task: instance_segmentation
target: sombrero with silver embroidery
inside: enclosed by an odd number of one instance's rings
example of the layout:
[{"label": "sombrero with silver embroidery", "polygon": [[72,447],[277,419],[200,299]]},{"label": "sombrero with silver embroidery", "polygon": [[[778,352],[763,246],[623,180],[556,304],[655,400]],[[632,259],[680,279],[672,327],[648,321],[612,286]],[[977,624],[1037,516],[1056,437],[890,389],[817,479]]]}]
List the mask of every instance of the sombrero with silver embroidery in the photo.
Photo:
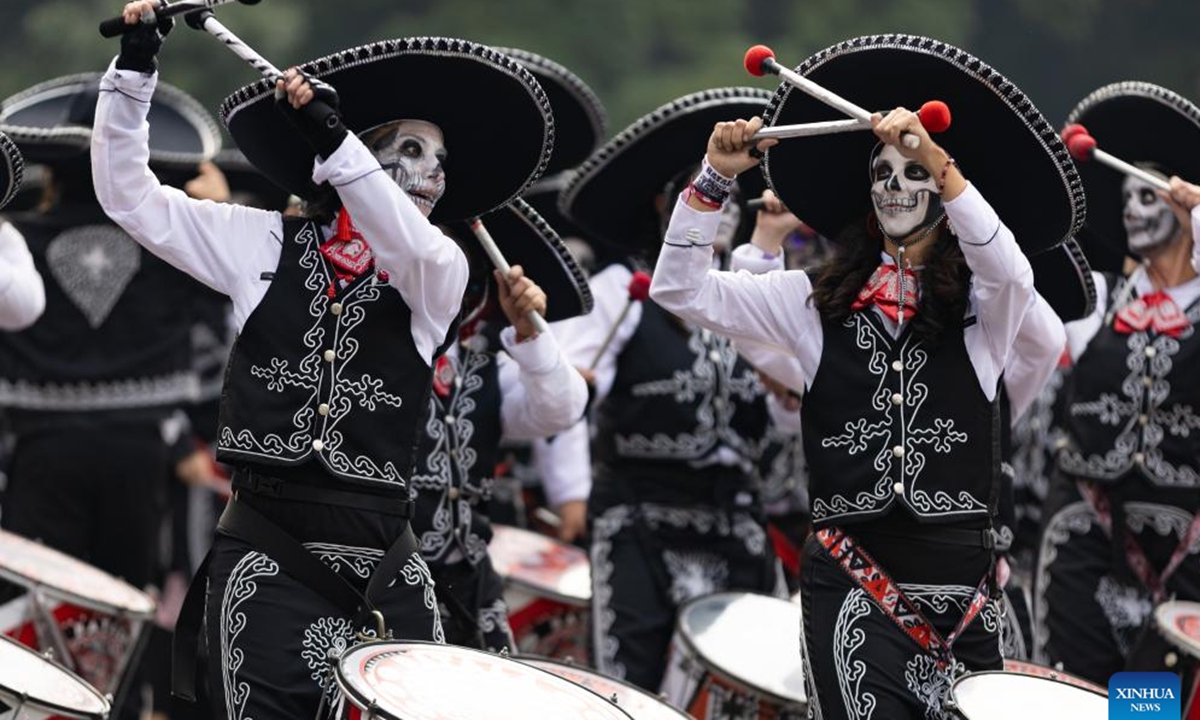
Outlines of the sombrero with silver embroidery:
[{"label": "sombrero with silver embroidery", "polygon": [[[945,101],[954,116],[952,126],[932,138],[954,158],[969,181],[977,187],[1028,253],[1059,245],[1077,232],[1086,212],[1082,183],[1057,132],[1019,88],[983,61],[947,43],[924,37],[893,34],[854,38],[820,51],[803,62],[796,70],[823,87],[870,111],[885,111],[900,106],[915,109],[931,99]],[[871,209],[868,157],[878,140],[872,132],[863,131],[783,140],[767,152],[762,167],[773,189],[793,212],[827,238],[835,238],[851,223],[864,221]],[[845,119],[845,115],[785,83],[778,88],[764,116],[767,126]]]},{"label": "sombrero with silver embroidery", "polygon": [[1074,238],[1070,238],[1059,247],[1050,249],[1029,258],[1033,271],[1036,289],[1064,322],[1082,319],[1092,313],[1096,307],[1097,294],[1091,268],[1078,243]]},{"label": "sombrero with silver embroidery", "polygon": [[588,158],[603,142],[607,134],[607,114],[599,99],[589,86],[567,68],[544,57],[528,51],[510,48],[495,48],[500,52],[513,58],[534,75],[548,98],[555,121],[555,137],[553,153],[543,176],[548,177],[578,165]]},{"label": "sombrero with silver embroidery", "polygon": [[[7,133],[20,149],[29,163],[53,164],[87,158],[89,151],[101,73],[84,73],[57,78],[39,83],[0,102],[0,131]],[[182,90],[160,81],[150,105],[149,160],[154,169],[194,171],[200,162],[211,159],[221,147],[220,129],[215,120],[201,104]]]},{"label": "sombrero with silver embroidery", "polygon": [[[549,162],[555,133],[549,101],[537,81],[519,62],[487,46],[464,40],[436,37],[415,37],[381,41],[338,52],[301,65],[303,71],[332,85],[338,93],[342,118],[351,132],[360,133],[403,118],[434,123],[442,130],[448,155],[444,163],[447,190],[433,210],[431,221],[446,222],[481,215],[507,204],[541,174]],[[312,199],[315,189],[311,181],[314,153],[275,105],[273,82],[262,80],[232,93],[221,105],[220,115],[244,155],[269,178],[292,194]]]},{"label": "sombrero with silver embroidery", "polygon": [[[547,293],[547,320],[552,322],[589,313],[593,305],[593,300],[586,277],[556,231],[531,207],[519,198],[507,206],[485,216],[481,220],[510,264],[521,265],[527,275]],[[482,251],[471,230],[463,223],[450,223],[447,228],[483,265]]]},{"label": "sombrero with silver embroidery", "polygon": [[22,155],[15,144],[4,134],[0,132],[0,208],[2,208],[12,200],[21,186],[22,182],[24,166]]},{"label": "sombrero with silver embroidery", "polygon": [[[761,114],[771,94],[765,90],[743,87],[728,87],[702,91],[673,100],[636,121],[603,146],[579,167],[575,176],[561,194],[560,206],[564,213],[597,239],[614,246],[636,251],[657,246],[661,243],[661,220],[655,201],[669,183],[690,167],[699,166],[714,123]],[[759,173],[745,173],[738,179],[742,197],[756,198],[765,186]]]},{"label": "sombrero with silver embroidery", "polygon": [[[1200,182],[1200,107],[1170,90],[1147,82],[1127,81],[1107,85],[1088,95],[1069,114],[1066,122],[1083,125],[1101,149],[1130,163],[1151,163],[1190,182]],[[1079,164],[1079,172],[1087,192],[1091,207],[1081,241],[1092,266],[1105,271],[1120,271],[1125,257],[1130,254],[1124,222],[1122,188],[1126,176],[1114,169],[1093,162]]]}]

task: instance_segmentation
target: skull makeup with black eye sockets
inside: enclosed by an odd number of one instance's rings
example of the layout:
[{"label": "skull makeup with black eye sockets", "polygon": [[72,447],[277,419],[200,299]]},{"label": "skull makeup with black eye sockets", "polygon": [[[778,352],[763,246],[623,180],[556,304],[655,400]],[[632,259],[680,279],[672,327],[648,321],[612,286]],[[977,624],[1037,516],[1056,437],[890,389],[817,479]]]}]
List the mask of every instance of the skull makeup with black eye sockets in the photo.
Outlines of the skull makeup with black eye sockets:
[{"label": "skull makeup with black eye sockets", "polygon": [[890,238],[897,242],[941,219],[943,212],[942,202],[935,180],[926,168],[918,162],[904,157],[896,147],[891,145],[879,145],[872,151],[870,167],[871,179],[871,198],[881,229]]},{"label": "skull makeup with black eye sockets", "polygon": [[1154,187],[1140,179],[1130,176],[1123,181],[1122,191],[1124,202],[1123,216],[1129,250],[1139,254],[1166,245],[1179,233],[1180,227],[1178,220],[1168,204],[1158,193]]},{"label": "skull makeup with black eye sockets", "polygon": [[443,165],[446,155],[442,130],[435,124],[418,120],[402,120],[378,127],[363,133],[365,143],[379,162],[382,168],[413,201],[427,218],[445,191],[446,181]]}]

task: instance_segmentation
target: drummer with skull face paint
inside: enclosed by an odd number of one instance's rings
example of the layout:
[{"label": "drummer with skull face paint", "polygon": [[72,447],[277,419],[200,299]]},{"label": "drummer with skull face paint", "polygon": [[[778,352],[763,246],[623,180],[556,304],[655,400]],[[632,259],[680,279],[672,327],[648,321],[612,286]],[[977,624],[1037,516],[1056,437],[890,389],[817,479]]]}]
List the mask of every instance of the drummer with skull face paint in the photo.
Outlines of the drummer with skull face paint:
[{"label": "drummer with skull face paint", "polygon": [[1200,560],[1195,538],[1200,534],[1200,423],[1194,409],[1200,405],[1196,368],[1200,360],[1200,282],[1195,267],[1200,258],[1200,187],[1179,179],[1200,180],[1200,156],[1180,149],[1200,145],[1200,107],[1167,89],[1144,82],[1124,82],[1100,88],[1080,102],[1067,121],[1083,125],[1103,149],[1169,182],[1170,192],[1161,191],[1143,180],[1091,162],[1080,166],[1090,208],[1082,244],[1094,266],[1103,271],[1094,275],[1100,298],[1094,315],[1068,326],[1071,353],[1075,361],[1065,413],[1065,440],[1057,455],[1058,476],[1047,503],[1037,565],[1034,616],[1035,658],[1100,683],[1120,670],[1159,670],[1165,650],[1150,650],[1150,664],[1137,646],[1139,637],[1155,638],[1144,626],[1154,623],[1153,608],[1167,598],[1200,601]]},{"label": "drummer with skull face paint", "polygon": [[[482,46],[445,38],[404,38],[338,53],[289,72],[277,83],[264,80],[237,91],[224,104],[222,115],[244,155],[271,180],[309,201],[309,218],[284,218],[278,213],[191,200],[159,184],[146,169],[147,102],[154,92],[161,31],[139,21],[152,2],[127,4],[121,53],[102,80],[92,153],[96,193],[108,214],[149,250],[230,298],[239,335],[228,365],[220,415],[217,457],[234,468],[235,496],[222,518],[212,550],[181,613],[181,625],[196,625],[206,611],[213,701],[221,718],[315,717],[338,693],[328,664],[348,645],[370,636],[442,641],[443,633],[429,572],[408,523],[413,509],[408,494],[418,428],[425,415],[434,364],[449,341],[468,276],[463,252],[433,224],[483,214],[508,202],[538,176],[548,157],[553,122],[540,87],[513,60]],[[176,644],[176,691],[190,695],[195,648],[178,640]],[[405,77],[403,92],[379,93],[379,78]],[[509,122],[475,112],[483,100]],[[514,281],[513,292],[523,296],[529,280]],[[487,172],[467,171],[475,162]]]},{"label": "drummer with skull face paint", "polygon": [[[1063,241],[1081,220],[1082,200],[1062,146],[1046,147],[1050,126],[1020,91],[979,60],[936,40],[898,35],[856,38],[813,55],[797,72],[868,109],[945,97],[955,111],[954,126],[934,142],[915,114],[900,107],[872,118],[875,134],[855,133],[754,142],[762,118],[720,123],[709,138],[704,171],[710,181],[692,186],[677,202],[655,273],[651,296],[674,313],[740,343],[761,343],[794,356],[806,394],[801,413],[814,531],[804,549],[801,583],[804,618],[800,639],[811,714],[822,718],[942,718],[944,694],[958,673],[1001,668],[994,521],[999,490],[999,391],[1022,319],[1035,302],[1032,274],[1017,237],[1032,250]],[[725,188],[759,164],[747,151],[766,151],[766,175],[782,202],[807,224],[837,243],[837,253],[814,278],[802,271],[725,274],[711,269],[706,256]],[[827,118],[827,108],[785,83],[764,113],[770,123],[781,125]],[[778,248],[754,248],[765,271],[778,268]],[[915,149],[902,144],[908,134],[920,141]]]}]

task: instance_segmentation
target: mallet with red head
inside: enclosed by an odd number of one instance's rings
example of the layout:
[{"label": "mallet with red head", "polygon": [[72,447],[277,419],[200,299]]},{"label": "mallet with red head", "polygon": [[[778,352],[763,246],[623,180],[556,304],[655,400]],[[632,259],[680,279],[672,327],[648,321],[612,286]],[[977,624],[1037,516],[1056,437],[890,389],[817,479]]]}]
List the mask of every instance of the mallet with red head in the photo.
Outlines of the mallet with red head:
[{"label": "mallet with red head", "polygon": [[1160,177],[1135,166],[1100,149],[1094,137],[1081,124],[1070,124],[1063,129],[1061,136],[1073,158],[1080,162],[1096,161],[1129,176],[1135,177],[1160,190],[1170,191],[1170,184]]}]

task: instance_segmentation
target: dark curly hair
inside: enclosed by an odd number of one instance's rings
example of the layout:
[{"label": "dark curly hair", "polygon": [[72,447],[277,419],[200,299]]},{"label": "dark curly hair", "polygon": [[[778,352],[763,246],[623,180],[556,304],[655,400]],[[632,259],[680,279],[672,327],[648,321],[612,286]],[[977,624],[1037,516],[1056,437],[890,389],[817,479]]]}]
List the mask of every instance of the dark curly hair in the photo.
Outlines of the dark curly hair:
[{"label": "dark curly hair", "polygon": [[[921,273],[922,289],[920,311],[912,322],[912,332],[927,345],[936,346],[944,339],[946,333],[961,329],[968,302],[970,272],[956,238],[950,233],[943,218],[936,231],[937,235]],[[883,246],[883,237],[873,211],[862,222],[850,224],[838,237],[833,255],[819,271],[810,300],[825,319],[836,322],[844,321],[853,312],[851,305],[880,262],[879,254]]]}]

